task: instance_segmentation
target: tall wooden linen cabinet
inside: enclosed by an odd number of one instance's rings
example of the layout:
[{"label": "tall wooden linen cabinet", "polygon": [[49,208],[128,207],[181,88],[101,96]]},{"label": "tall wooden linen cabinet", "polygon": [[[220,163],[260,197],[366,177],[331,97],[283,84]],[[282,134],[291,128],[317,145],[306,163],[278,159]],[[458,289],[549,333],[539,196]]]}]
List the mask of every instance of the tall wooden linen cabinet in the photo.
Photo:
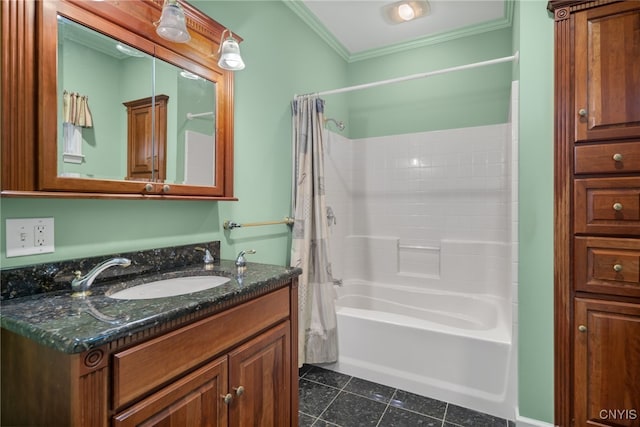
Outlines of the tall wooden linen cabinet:
[{"label": "tall wooden linen cabinet", "polygon": [[555,17],[555,312],[555,424],[559,426],[640,426],[640,39],[640,1],[585,1],[551,0],[547,6]]}]

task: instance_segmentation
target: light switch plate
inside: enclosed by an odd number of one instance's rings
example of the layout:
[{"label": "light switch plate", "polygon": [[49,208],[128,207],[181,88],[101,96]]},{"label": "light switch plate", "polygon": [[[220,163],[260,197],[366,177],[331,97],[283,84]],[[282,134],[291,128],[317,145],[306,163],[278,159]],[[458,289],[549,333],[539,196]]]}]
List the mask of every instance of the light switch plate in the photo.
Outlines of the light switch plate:
[{"label": "light switch plate", "polygon": [[32,218],[6,219],[6,257],[13,257],[54,252],[54,217],[48,218]]}]

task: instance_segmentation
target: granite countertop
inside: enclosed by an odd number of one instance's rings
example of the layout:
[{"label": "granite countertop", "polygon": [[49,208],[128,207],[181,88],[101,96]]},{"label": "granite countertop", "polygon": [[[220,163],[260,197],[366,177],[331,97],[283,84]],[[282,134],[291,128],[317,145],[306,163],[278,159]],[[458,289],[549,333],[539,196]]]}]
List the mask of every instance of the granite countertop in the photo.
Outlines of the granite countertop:
[{"label": "granite countertop", "polygon": [[[92,286],[92,294],[84,298],[71,297],[70,284],[68,290],[45,293],[2,301],[0,317],[2,327],[40,343],[66,353],[79,353],[146,329],[223,303],[231,299],[253,293],[301,274],[301,269],[247,262],[247,271],[241,276],[237,276],[234,261],[221,260],[211,270],[205,270],[203,264],[147,275],[124,281],[115,279],[111,281]],[[229,282],[213,288],[193,293],[163,298],[140,300],[120,300],[110,298],[104,294],[114,290],[162,279],[197,275],[222,275],[230,278]]]}]

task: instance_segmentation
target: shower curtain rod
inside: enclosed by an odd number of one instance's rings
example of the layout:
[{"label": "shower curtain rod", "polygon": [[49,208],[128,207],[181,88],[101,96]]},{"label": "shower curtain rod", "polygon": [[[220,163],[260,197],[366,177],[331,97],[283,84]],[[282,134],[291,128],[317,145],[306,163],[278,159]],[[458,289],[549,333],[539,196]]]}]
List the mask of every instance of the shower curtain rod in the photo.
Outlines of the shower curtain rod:
[{"label": "shower curtain rod", "polygon": [[358,85],[331,90],[324,91],[305,95],[297,95],[294,97],[302,97],[312,95],[317,95],[317,96],[341,93],[384,85],[399,82],[422,78],[457,71],[512,61],[518,62],[519,58],[519,51],[514,54],[515,55],[475,63],[448,68],[439,70],[422,73],[396,78]]}]

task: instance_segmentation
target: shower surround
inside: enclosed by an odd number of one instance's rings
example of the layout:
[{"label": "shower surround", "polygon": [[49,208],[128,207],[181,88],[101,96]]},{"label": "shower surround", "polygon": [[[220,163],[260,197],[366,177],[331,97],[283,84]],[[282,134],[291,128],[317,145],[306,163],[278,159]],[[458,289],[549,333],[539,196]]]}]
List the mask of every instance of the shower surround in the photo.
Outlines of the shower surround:
[{"label": "shower surround", "polygon": [[510,124],[494,125],[351,140],[332,132],[326,132],[326,184],[327,202],[336,217],[330,226],[333,274],[344,283],[338,290],[337,310],[340,360],[330,368],[509,419],[515,418],[516,387],[515,376],[517,264],[517,136]]}]

